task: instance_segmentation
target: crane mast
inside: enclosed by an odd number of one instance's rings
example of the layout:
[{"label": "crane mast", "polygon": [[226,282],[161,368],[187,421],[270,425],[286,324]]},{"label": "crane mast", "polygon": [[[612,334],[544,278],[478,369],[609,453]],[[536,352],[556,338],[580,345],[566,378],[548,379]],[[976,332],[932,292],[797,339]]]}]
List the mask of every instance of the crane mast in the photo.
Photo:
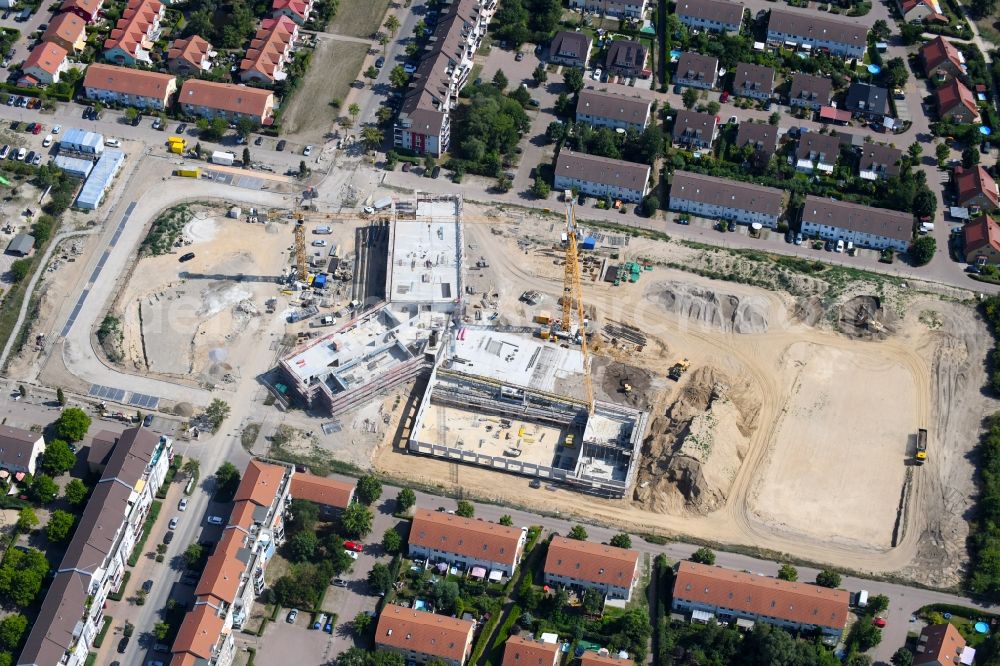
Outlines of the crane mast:
[{"label": "crane mast", "polygon": [[594,397],[586,335],[584,307],[582,297],[582,285],[578,246],[578,230],[575,218],[574,202],[570,197],[566,207],[566,232],[567,240],[563,289],[561,329],[568,334],[572,329],[572,314],[575,309],[578,322],[578,332],[583,360],[584,377],[587,397],[588,415],[592,416],[594,412]]}]

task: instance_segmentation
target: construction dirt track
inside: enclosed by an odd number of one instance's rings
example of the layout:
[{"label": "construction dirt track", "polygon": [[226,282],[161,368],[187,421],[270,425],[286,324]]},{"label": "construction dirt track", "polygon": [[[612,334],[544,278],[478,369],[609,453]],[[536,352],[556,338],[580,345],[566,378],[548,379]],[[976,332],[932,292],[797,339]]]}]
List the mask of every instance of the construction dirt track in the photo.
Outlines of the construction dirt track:
[{"label": "construction dirt track", "polygon": [[[400,453],[400,442],[380,448],[375,466],[391,474],[484,497],[619,525],[633,532],[655,532],[752,547],[863,572],[893,573],[937,587],[957,584],[965,557],[966,519],[974,490],[972,465],[968,458],[991,402],[981,394],[990,337],[971,306],[915,292],[854,300],[851,292],[825,302],[660,268],[644,273],[639,283],[616,287],[584,277],[584,299],[596,313],[598,327],[616,321],[638,327],[650,339],[643,351],[627,353],[598,340],[596,367],[630,365],[654,376],[646,379],[652,424],[634,494],[622,500],[601,500],[563,490],[530,489],[525,479]],[[478,291],[499,291],[501,322],[524,326],[539,311],[516,302],[521,291],[535,289],[547,295],[540,307],[553,310],[561,290],[562,268],[552,254],[514,242],[542,229],[505,231],[502,238],[486,224],[466,226],[467,254],[486,257],[491,268],[468,277]],[[630,257],[640,252],[656,261],[682,260],[676,245],[633,238]],[[706,447],[714,472],[695,459],[678,472],[679,432],[689,437],[684,447],[715,437]],[[667,480],[672,473],[713,485],[711,492],[692,499]],[[921,468],[913,464],[913,441],[920,426],[930,429],[930,461]],[[678,384],[665,379],[668,368],[683,357],[691,361],[691,369]],[[860,313],[879,319],[876,335],[860,335],[854,328]],[[624,396],[607,394],[618,382],[594,377],[599,398],[622,401]],[[679,398],[692,400],[695,421],[670,422],[685,406]],[[651,453],[673,455],[669,463]]]}]

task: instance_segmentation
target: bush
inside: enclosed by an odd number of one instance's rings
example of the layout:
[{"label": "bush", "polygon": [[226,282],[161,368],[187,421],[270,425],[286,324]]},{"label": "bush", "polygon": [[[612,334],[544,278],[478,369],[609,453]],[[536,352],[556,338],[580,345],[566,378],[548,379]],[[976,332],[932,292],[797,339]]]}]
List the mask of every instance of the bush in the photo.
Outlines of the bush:
[{"label": "bush", "polygon": [[32,258],[17,259],[12,263],[10,268],[12,281],[16,284],[22,281],[30,274],[32,265]]},{"label": "bush", "polygon": [[923,266],[930,262],[933,258],[936,251],[936,241],[932,236],[926,235],[919,238],[914,242],[910,249],[910,254],[915,266]]},{"label": "bush", "polygon": [[702,547],[693,553],[690,559],[695,562],[711,566],[715,565],[716,557],[715,552],[706,547]]}]

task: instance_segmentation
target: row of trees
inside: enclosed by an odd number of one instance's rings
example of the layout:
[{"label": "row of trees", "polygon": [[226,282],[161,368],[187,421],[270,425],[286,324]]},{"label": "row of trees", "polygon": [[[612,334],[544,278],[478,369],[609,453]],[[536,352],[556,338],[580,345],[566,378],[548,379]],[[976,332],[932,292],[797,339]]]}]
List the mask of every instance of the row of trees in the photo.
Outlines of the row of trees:
[{"label": "row of trees", "polygon": [[503,0],[491,24],[494,41],[507,41],[511,48],[518,48],[526,42],[543,43],[548,41],[558,26],[562,15],[562,3],[558,0]]}]

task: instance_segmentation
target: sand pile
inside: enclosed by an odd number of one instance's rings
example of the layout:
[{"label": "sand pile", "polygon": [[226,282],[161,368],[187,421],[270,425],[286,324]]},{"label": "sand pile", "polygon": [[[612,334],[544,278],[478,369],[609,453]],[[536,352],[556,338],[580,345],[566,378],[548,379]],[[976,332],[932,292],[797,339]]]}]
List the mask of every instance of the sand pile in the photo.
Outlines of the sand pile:
[{"label": "sand pile", "polygon": [[838,322],[839,329],[850,336],[866,339],[883,339],[895,332],[897,320],[896,316],[891,310],[884,307],[880,297],[866,295],[859,295],[847,301],[840,306]]},{"label": "sand pile", "polygon": [[653,296],[654,300],[670,312],[724,332],[732,332],[744,334],[757,334],[766,332],[768,328],[767,303],[763,299],[743,298],[728,294],[722,294],[696,286],[674,282],[664,283],[664,289]]},{"label": "sand pile", "polygon": [[760,401],[754,394],[748,382],[731,377],[713,368],[701,368],[694,371],[687,385],[665,415],[656,419],[645,442],[634,499],[645,508],[653,511],[675,513],[686,510],[704,514],[722,507],[748,448],[749,440],[756,428]]},{"label": "sand pile", "polygon": [[193,243],[202,243],[211,241],[215,239],[217,231],[217,224],[214,218],[210,217],[202,218],[194,217],[183,228],[183,237]]}]

